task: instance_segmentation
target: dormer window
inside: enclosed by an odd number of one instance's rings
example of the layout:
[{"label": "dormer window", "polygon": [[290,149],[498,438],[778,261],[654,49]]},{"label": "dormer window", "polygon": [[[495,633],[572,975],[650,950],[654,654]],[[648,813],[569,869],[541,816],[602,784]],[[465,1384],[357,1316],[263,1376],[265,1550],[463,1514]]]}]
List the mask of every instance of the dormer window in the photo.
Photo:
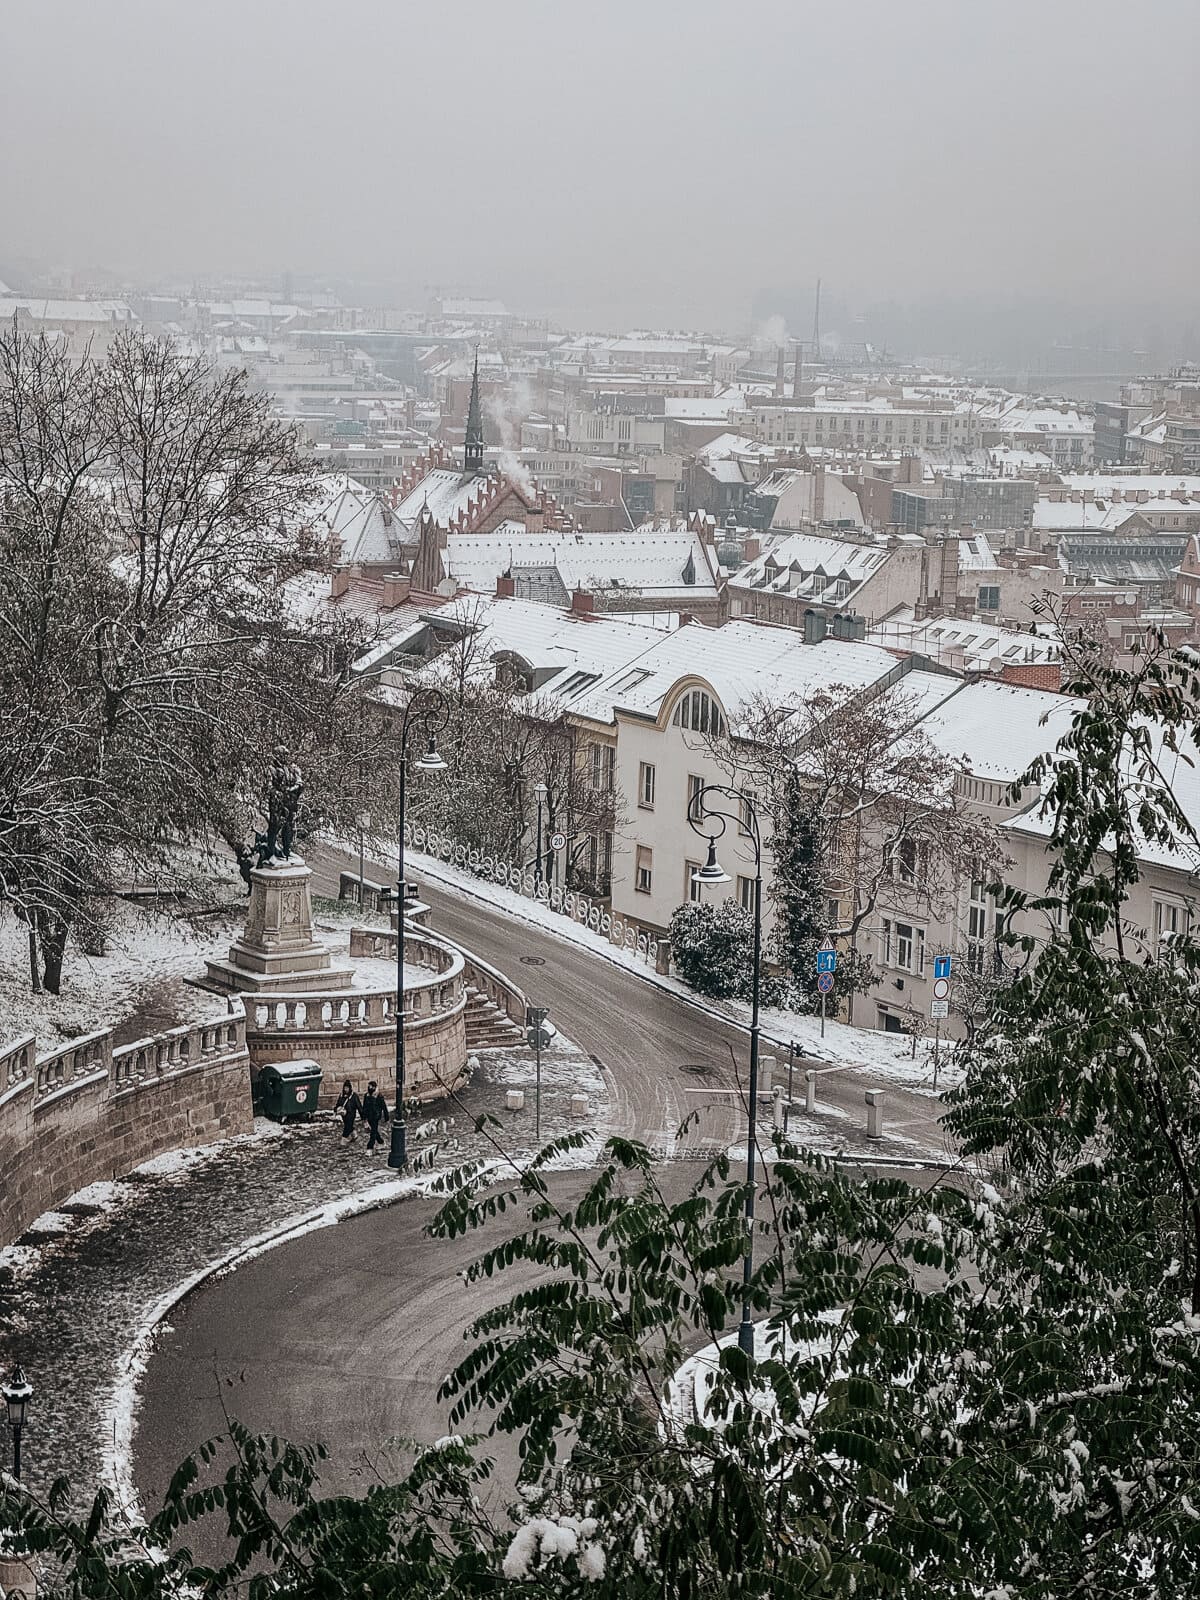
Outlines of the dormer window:
[{"label": "dormer window", "polygon": [[723,715],[719,707],[709,694],[699,689],[693,689],[683,695],[672,718],[673,725],[686,730],[719,737],[723,735],[725,728]]}]

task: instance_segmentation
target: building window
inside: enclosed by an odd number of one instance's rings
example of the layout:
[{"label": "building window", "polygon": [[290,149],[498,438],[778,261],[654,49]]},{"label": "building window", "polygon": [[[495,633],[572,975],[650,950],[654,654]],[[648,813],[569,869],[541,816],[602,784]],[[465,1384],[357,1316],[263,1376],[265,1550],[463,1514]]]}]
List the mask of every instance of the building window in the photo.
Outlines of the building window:
[{"label": "building window", "polygon": [[981,611],[998,611],[1000,606],[1000,589],[998,585],[988,585],[979,587],[977,609]]},{"label": "building window", "polygon": [[611,888],[613,837],[611,831],[600,835],[591,835],[588,840],[586,859],[586,871],[591,886],[603,895],[609,893]]},{"label": "building window", "polygon": [[689,773],[688,779],[686,816],[689,822],[693,820],[701,820],[703,813],[702,791],[705,785],[703,777]]},{"label": "building window", "polygon": [[598,791],[611,792],[614,786],[615,764],[615,747],[592,743],[590,747],[590,766],[591,786]]},{"label": "building window", "polygon": [[692,861],[685,861],[685,896],[688,901],[695,903],[702,901],[704,891],[702,883],[696,881],[694,874],[699,871],[700,863]]},{"label": "building window", "polygon": [[892,878],[909,886],[915,884],[925,875],[925,848],[923,843],[911,838],[902,838],[897,841],[892,852],[891,865]]},{"label": "building window", "polygon": [[1156,947],[1163,949],[1175,939],[1188,932],[1190,917],[1187,907],[1175,901],[1163,901],[1155,900],[1154,905],[1154,926]]},{"label": "building window", "polygon": [[739,875],[737,879],[737,889],[738,901],[742,908],[750,913],[754,911],[754,898],[755,886],[753,878]]},{"label": "building window", "polygon": [[881,945],[884,965],[912,973],[923,973],[925,962],[925,930],[908,923],[884,919],[882,923]]},{"label": "building window", "polygon": [[755,790],[744,786],[741,791],[742,799],[739,808],[739,832],[744,836],[753,836],[753,817],[757,794]]},{"label": "building window", "polygon": [[638,844],[636,851],[635,888],[637,892],[647,894],[652,893],[652,849]]},{"label": "building window", "polygon": [[985,879],[976,878],[971,881],[967,918],[967,967],[973,975],[982,975],[985,969],[988,909]]},{"label": "building window", "polygon": [[683,694],[672,719],[674,725],[687,730],[719,737],[723,735],[725,727],[722,713],[713,698],[703,690],[695,689]]},{"label": "building window", "polygon": [[639,776],[638,805],[644,809],[653,809],[655,801],[656,768],[654,764],[642,762],[639,769]]}]

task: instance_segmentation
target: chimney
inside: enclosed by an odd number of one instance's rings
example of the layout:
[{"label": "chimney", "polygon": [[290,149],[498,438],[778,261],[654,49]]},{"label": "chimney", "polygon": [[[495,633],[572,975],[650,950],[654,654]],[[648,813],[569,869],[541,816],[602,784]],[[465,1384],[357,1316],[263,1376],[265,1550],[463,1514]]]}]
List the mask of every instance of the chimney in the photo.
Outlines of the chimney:
[{"label": "chimney", "polygon": [[350,570],[345,567],[339,567],[332,570],[330,584],[330,598],[337,599],[348,593],[350,586]]},{"label": "chimney", "polygon": [[577,616],[590,616],[594,614],[595,608],[594,597],[592,593],[577,586],[572,595],[570,609],[571,614]]},{"label": "chimney", "polygon": [[505,573],[497,576],[495,594],[497,598],[515,598],[515,579],[511,573]]},{"label": "chimney", "polygon": [[957,603],[960,556],[960,540],[958,534],[953,534],[941,540],[940,585],[941,602],[943,607],[952,607]]},{"label": "chimney", "polygon": [[758,559],[762,552],[761,540],[754,536],[747,536],[744,542],[744,558],[747,563]]},{"label": "chimney", "polygon": [[814,469],[813,497],[812,502],[813,509],[812,514],[814,522],[820,522],[824,519],[825,507],[825,465],[818,463]]},{"label": "chimney", "polygon": [[775,398],[783,398],[785,382],[785,352],[782,344],[777,351],[777,366],[774,393]]},{"label": "chimney", "polygon": [[396,607],[406,602],[409,597],[411,586],[409,578],[401,573],[389,573],[383,577],[383,607],[389,609]]},{"label": "chimney", "polygon": [[530,533],[539,533],[544,532],[546,513],[544,504],[539,501],[527,509],[525,513],[525,523],[526,531]]}]

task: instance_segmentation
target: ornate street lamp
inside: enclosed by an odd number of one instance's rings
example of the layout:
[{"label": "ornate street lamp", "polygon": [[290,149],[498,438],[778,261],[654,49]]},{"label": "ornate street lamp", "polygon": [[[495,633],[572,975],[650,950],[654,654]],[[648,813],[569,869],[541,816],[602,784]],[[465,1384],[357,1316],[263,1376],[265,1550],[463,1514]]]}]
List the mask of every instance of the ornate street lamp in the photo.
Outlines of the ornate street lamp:
[{"label": "ornate street lamp", "polygon": [[545,782],[539,782],[535,787],[534,792],[537,802],[537,824],[535,862],[535,895],[543,886],[543,806],[549,792]]},{"label": "ornate street lamp", "polygon": [[8,1381],[0,1386],[0,1394],[3,1398],[13,1439],[13,1478],[19,1481],[21,1476],[21,1439],[25,1421],[26,1409],[34,1391],[26,1378],[20,1364],[14,1366]]},{"label": "ornate street lamp", "polygon": [[[749,1092],[749,1121],[747,1147],[742,1317],[738,1332],[738,1347],[749,1356],[754,1356],[755,1341],[750,1302],[750,1287],[753,1271],[753,1232],[755,1216],[755,1138],[759,1070],[762,906],[762,845],[760,821],[756,804],[750,795],[723,785],[705,785],[695,796],[688,813],[689,824],[698,835],[708,835],[707,861],[691,875],[694,883],[711,886],[732,881],[717,859],[716,841],[723,836],[729,822],[740,823],[753,841],[755,866],[753,904],[752,1005],[750,1036]],[[737,811],[726,811],[709,804],[709,796],[724,796],[735,803]]]},{"label": "ornate street lamp", "polygon": [[388,1163],[389,1168],[403,1170],[407,1165],[407,1126],[405,1108],[406,1065],[404,1027],[404,926],[406,895],[404,854],[405,846],[407,752],[409,735],[414,726],[421,725],[426,742],[425,750],[413,763],[415,772],[440,773],[447,770],[447,764],[437,749],[436,735],[449,721],[449,709],[445,696],[434,687],[420,688],[408,700],[401,727],[399,796],[398,881],[393,898],[397,909],[396,932],[395,1074],[396,1094]]}]

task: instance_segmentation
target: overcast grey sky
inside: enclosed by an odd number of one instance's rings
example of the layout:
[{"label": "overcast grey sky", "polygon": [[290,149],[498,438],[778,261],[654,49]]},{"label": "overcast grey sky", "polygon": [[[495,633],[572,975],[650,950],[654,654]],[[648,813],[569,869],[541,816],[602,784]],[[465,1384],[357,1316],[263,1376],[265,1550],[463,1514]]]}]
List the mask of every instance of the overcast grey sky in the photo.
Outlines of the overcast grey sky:
[{"label": "overcast grey sky", "polygon": [[740,325],[762,285],[809,285],[818,274],[848,303],[925,294],[1069,297],[1081,304],[1154,306],[1187,317],[1200,255],[1200,129],[1194,73],[1200,25],[1198,0],[732,0],[389,0],[0,0],[5,75],[0,107],[0,262],[21,255],[147,274],[321,272],[387,281],[418,301],[425,285],[502,294],[516,307],[604,325],[643,321]]}]

